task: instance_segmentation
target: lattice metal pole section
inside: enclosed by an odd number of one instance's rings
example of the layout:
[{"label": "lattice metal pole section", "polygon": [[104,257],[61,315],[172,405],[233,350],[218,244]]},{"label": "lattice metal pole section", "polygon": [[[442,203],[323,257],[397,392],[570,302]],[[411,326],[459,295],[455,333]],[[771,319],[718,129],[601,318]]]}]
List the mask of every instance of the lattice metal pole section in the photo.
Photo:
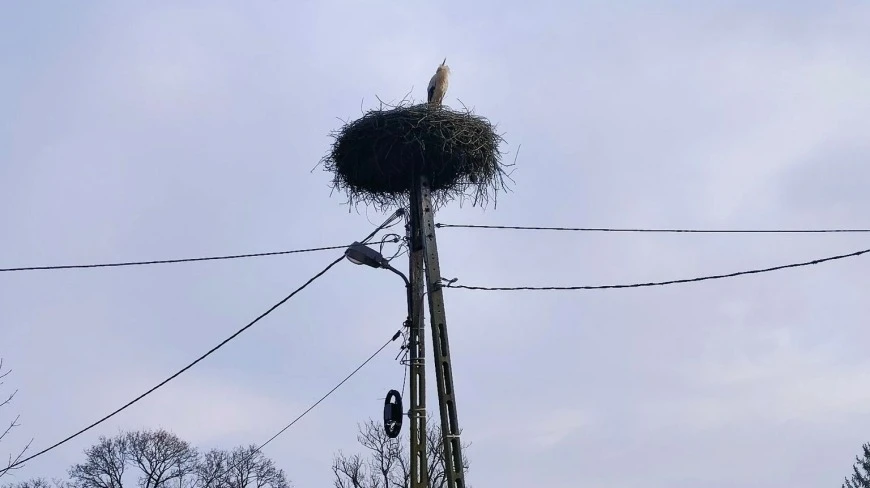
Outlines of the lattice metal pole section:
[{"label": "lattice metal pole section", "polygon": [[431,192],[426,177],[420,177],[422,211],[423,244],[425,256],[425,274],[426,272],[435,367],[443,440],[443,449],[445,465],[445,473],[449,488],[466,488],[462,450],[450,356],[440,270],[435,232],[434,211],[432,207]]},{"label": "lattice metal pole section", "polygon": [[420,193],[418,187],[411,193],[410,218],[408,231],[410,268],[409,279],[411,283],[409,316],[412,321],[409,325],[410,391],[410,449],[410,488],[429,488],[427,454],[425,366],[424,291],[424,260],[421,219],[422,209]]}]

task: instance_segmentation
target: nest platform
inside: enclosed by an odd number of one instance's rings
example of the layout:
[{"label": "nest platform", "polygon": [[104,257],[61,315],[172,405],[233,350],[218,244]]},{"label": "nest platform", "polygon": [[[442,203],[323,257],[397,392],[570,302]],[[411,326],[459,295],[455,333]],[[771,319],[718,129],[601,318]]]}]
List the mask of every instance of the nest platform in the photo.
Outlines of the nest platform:
[{"label": "nest platform", "polygon": [[321,161],[326,171],[333,173],[333,190],[345,191],[350,204],[367,203],[383,209],[406,204],[416,174],[427,176],[435,205],[439,205],[457,198],[471,198],[476,205],[494,201],[499,190],[506,189],[504,178],[508,176],[501,161],[500,144],[504,141],[489,121],[468,111],[457,111],[444,107],[431,107],[426,103],[370,110],[358,119],[348,123],[333,133],[334,142],[330,151]]}]

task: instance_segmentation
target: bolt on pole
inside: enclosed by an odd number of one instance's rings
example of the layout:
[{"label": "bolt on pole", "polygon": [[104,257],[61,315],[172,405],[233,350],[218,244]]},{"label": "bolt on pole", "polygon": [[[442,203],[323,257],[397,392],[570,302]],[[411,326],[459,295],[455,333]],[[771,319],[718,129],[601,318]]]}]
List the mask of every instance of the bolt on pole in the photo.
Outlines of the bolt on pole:
[{"label": "bolt on pole", "polygon": [[436,376],[443,440],[443,448],[445,467],[445,474],[448,488],[466,488],[464,466],[453,379],[446,323],[446,315],[442,290],[440,268],[435,232],[434,211],[432,205],[431,191],[426,176],[419,176],[419,182],[415,182],[415,187],[419,184],[419,197],[417,201],[421,209],[421,222],[426,276]]}]

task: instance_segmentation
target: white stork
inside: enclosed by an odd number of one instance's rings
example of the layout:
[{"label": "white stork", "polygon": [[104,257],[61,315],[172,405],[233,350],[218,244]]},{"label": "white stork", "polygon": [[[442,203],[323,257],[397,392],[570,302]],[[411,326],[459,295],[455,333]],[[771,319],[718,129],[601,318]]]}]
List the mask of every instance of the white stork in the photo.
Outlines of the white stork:
[{"label": "white stork", "polygon": [[446,93],[448,86],[448,79],[450,72],[450,68],[445,65],[446,61],[446,57],[436,71],[436,72],[431,79],[428,86],[428,104],[435,106],[440,106]]}]

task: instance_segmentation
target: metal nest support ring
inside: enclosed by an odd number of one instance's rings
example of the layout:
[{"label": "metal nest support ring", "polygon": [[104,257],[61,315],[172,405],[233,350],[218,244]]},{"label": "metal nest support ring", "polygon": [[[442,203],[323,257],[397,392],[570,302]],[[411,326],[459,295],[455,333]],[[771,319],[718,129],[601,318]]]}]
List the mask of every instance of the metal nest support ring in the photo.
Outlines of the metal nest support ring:
[{"label": "metal nest support ring", "polygon": [[403,410],[401,394],[396,390],[390,390],[385,398],[384,411],[384,425],[386,434],[390,438],[397,438],[401,430],[403,418]]}]

